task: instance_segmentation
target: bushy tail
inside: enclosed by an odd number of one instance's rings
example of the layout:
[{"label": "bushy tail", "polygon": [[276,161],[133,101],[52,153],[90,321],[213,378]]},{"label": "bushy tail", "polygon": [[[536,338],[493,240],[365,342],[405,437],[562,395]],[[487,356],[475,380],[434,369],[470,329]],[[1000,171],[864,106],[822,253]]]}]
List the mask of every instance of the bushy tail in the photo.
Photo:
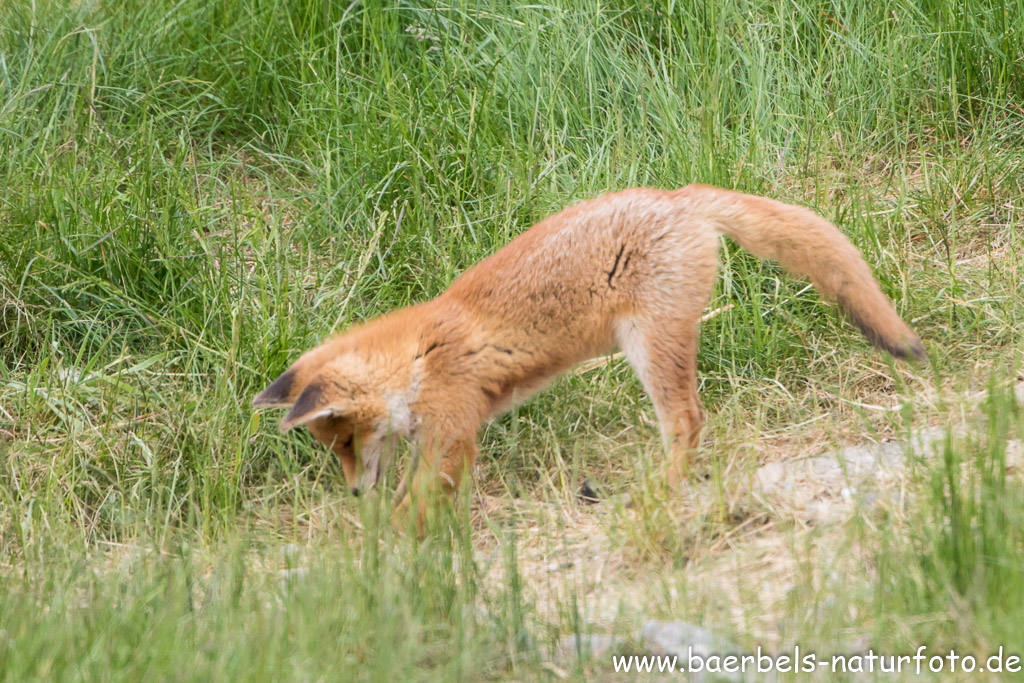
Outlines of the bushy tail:
[{"label": "bushy tail", "polygon": [[688,195],[694,207],[707,218],[715,222],[719,230],[757,257],[778,261],[785,269],[809,278],[821,295],[838,303],[869,341],[898,358],[920,358],[926,355],[921,340],[900,318],[880,288],[859,252],[834,225],[809,210],[769,199],[711,187],[691,186],[679,191]]}]

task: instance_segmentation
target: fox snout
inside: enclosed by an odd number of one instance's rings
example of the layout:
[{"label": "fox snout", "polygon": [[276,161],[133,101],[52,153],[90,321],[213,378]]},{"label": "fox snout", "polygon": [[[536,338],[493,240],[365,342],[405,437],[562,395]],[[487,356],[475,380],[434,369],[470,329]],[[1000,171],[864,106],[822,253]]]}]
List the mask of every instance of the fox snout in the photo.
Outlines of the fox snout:
[{"label": "fox snout", "polygon": [[353,495],[358,497],[361,493],[370,491],[379,482],[383,469],[382,465],[385,465],[378,449],[374,448],[364,448],[361,454],[362,470],[358,476],[355,485],[352,489]]}]

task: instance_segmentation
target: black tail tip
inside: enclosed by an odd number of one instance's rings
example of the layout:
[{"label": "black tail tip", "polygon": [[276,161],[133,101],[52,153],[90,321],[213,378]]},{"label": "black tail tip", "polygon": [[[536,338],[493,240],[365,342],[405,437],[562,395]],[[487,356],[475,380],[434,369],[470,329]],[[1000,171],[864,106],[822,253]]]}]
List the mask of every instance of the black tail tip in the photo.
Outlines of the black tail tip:
[{"label": "black tail tip", "polygon": [[927,358],[927,353],[922,341],[919,337],[914,336],[911,340],[905,342],[901,345],[897,346],[895,345],[891,346],[887,345],[884,348],[896,358],[904,360],[915,361],[919,361]]},{"label": "black tail tip", "polygon": [[866,319],[859,315],[854,307],[847,304],[840,298],[839,302],[841,306],[847,313],[851,321],[873,345],[888,352],[895,358],[914,361],[923,359],[927,357],[927,352],[920,338],[897,319],[898,327],[885,333],[868,323]]}]

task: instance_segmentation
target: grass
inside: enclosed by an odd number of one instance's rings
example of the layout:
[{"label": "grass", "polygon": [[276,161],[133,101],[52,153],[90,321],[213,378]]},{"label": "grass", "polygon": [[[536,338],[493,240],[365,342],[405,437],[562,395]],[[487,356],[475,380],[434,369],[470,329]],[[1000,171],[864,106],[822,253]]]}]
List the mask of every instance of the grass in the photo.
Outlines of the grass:
[{"label": "grass", "polygon": [[[10,0],[0,10],[0,347],[0,678],[326,679],[607,677],[608,661],[555,659],[558,638],[579,631],[631,633],[643,618],[686,619],[725,634],[745,647],[799,644],[840,651],[868,645],[894,652],[920,642],[986,652],[1001,643],[1021,650],[1020,592],[1019,408],[1008,392],[1021,361],[1024,163],[1024,5],[1020,2],[591,2],[524,6],[492,0],[446,5],[243,0],[102,3]],[[617,360],[566,375],[543,394],[483,429],[481,463],[456,517],[422,543],[375,522],[387,510],[348,498],[338,465],[302,432],[283,436],[249,409],[251,396],[321,338],[356,321],[439,294],[457,274],[541,218],[576,200],[632,185],[676,186],[702,181],[805,204],[838,223],[863,252],[902,314],[926,339],[932,362],[911,368],[878,355],[805,284],[729,246],[701,340],[702,395],[710,413],[700,468],[710,479],[672,496],[651,472],[660,456],[652,409],[628,367]],[[805,508],[759,497],[749,485],[758,466],[932,426],[953,434],[941,451],[920,453],[897,479],[898,504],[847,508],[839,491],[822,492],[820,501],[845,510],[836,524],[810,523]],[[587,477],[633,501],[580,506],[575,493]],[[964,397],[983,388],[990,396],[979,415]]]}]

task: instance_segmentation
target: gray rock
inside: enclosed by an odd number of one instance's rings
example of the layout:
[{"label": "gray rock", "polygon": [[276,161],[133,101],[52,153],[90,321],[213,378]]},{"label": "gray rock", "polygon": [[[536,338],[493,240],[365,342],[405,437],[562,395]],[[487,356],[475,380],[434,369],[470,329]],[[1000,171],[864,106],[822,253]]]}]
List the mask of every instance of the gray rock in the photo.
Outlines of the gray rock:
[{"label": "gray rock", "polygon": [[[555,660],[564,665],[575,662],[580,655],[595,661],[610,661],[610,657],[615,654],[645,656],[674,656],[678,658],[676,675],[685,672],[685,680],[694,682],[707,683],[714,681],[775,681],[775,674],[729,673],[721,671],[724,664],[722,660],[730,655],[740,657],[746,653],[733,643],[699,626],[680,621],[665,622],[650,620],[643,623],[637,638],[628,640],[607,634],[596,634],[572,635],[563,637],[556,646]],[[708,658],[714,656],[722,657],[710,666],[720,671],[686,671],[691,653],[695,657],[700,657],[706,668]]]},{"label": "gray rock", "polygon": [[603,486],[588,477],[582,483],[578,493],[578,499],[582,502],[588,504],[594,504],[607,497]]},{"label": "gray rock", "polygon": [[583,634],[578,636],[574,634],[562,638],[559,642],[556,649],[557,659],[562,662],[575,660],[579,654],[584,654],[592,659],[611,654],[618,650],[622,650],[625,642],[614,636],[606,634]]},{"label": "gray rock", "polygon": [[649,620],[644,623],[641,629],[641,638],[644,644],[649,647],[653,653],[686,656],[691,648],[694,654],[708,655],[713,654],[742,654],[742,650],[732,643],[701,627],[681,621],[662,622],[655,620]]},{"label": "gray rock", "polygon": [[309,572],[308,568],[304,567],[297,567],[295,568],[280,570],[278,574],[279,579],[284,583],[300,579],[304,579],[308,576]]},{"label": "gray rock", "polygon": [[[649,620],[643,624],[640,636],[645,650],[654,655],[673,655],[679,658],[679,664],[685,666],[691,654],[704,660],[713,655],[724,657],[731,655],[739,657],[745,654],[739,647],[727,640],[701,627],[681,621],[662,622],[655,620]],[[687,672],[687,681],[742,681],[751,679],[739,673],[711,672],[702,671],[698,672]]]}]

